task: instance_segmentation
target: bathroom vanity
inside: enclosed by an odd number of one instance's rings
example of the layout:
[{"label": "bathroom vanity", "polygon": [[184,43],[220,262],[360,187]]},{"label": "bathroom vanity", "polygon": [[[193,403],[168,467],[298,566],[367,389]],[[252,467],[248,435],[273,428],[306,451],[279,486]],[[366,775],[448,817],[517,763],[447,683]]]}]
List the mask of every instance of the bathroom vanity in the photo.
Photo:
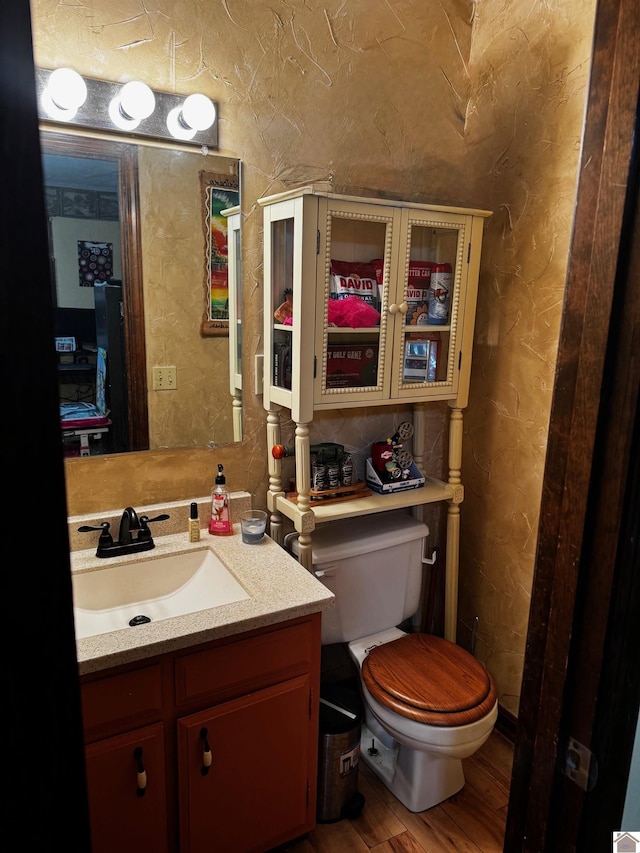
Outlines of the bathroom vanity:
[{"label": "bathroom vanity", "polygon": [[214,850],[265,851],[311,830],[315,824],[320,650],[320,613],[153,658],[143,663],[83,677],[81,686],[86,748],[87,779],[94,853],[149,850],[194,853]]},{"label": "bathroom vanity", "polygon": [[[154,552],[127,556],[124,563],[155,559],[210,547],[248,593],[244,599],[209,609],[77,639],[93,853],[140,851],[194,853],[214,850],[265,851],[310,831],[315,825],[321,612],[333,604],[333,595],[268,536],[259,546],[243,546],[239,532],[230,537],[210,537],[203,530],[201,542],[188,543],[183,533],[157,537]],[[109,572],[108,560],[98,560],[94,549],[72,552],[72,572]]]}]

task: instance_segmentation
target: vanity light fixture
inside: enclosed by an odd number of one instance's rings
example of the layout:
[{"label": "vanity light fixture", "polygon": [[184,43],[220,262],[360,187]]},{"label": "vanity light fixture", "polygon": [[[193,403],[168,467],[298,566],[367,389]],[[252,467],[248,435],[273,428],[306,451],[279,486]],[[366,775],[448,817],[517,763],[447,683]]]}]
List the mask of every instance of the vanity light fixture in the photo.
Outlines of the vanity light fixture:
[{"label": "vanity light fixture", "polygon": [[217,105],[202,93],[185,96],[154,91],[142,81],[131,81],[124,84],[85,78],[69,67],[54,70],[36,69],[36,76],[39,116],[42,122],[89,128],[94,130],[128,134],[137,137],[196,145],[204,149],[218,147]]}]

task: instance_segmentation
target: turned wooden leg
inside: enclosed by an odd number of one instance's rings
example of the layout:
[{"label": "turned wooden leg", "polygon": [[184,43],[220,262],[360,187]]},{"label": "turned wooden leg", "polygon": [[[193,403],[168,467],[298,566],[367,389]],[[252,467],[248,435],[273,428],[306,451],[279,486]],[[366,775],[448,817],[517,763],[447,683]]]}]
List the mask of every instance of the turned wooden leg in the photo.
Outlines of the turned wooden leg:
[{"label": "turned wooden leg", "polygon": [[282,486],[282,461],[273,457],[272,448],[281,443],[281,432],[279,411],[271,408],[267,413],[267,448],[269,483],[269,489],[267,495],[267,506],[270,513],[269,528],[269,534],[278,544],[283,545],[283,534],[282,515],[277,510],[277,497],[284,494]]}]

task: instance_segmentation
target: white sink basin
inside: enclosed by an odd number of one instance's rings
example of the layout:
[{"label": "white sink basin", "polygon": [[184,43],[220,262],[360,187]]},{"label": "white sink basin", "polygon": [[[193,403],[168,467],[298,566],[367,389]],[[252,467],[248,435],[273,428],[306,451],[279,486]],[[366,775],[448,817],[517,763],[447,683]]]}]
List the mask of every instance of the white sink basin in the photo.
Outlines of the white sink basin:
[{"label": "white sink basin", "polygon": [[204,610],[249,598],[243,587],[210,550],[205,549],[161,557],[149,557],[139,562],[104,566],[97,570],[72,574],[76,639],[123,629],[134,630],[130,623],[133,618],[141,617],[134,625],[157,621]]}]

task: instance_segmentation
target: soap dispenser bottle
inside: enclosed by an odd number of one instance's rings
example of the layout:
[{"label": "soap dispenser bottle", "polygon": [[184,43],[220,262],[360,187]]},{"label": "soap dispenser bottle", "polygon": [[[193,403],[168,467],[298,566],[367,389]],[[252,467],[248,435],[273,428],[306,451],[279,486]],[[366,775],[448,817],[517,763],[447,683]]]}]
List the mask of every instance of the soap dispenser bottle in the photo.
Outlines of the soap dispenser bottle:
[{"label": "soap dispenser bottle", "polygon": [[226,479],[223,472],[223,465],[219,464],[211,501],[211,518],[209,526],[209,533],[213,535],[231,535],[233,532],[229,507],[229,497],[226,488]]}]

